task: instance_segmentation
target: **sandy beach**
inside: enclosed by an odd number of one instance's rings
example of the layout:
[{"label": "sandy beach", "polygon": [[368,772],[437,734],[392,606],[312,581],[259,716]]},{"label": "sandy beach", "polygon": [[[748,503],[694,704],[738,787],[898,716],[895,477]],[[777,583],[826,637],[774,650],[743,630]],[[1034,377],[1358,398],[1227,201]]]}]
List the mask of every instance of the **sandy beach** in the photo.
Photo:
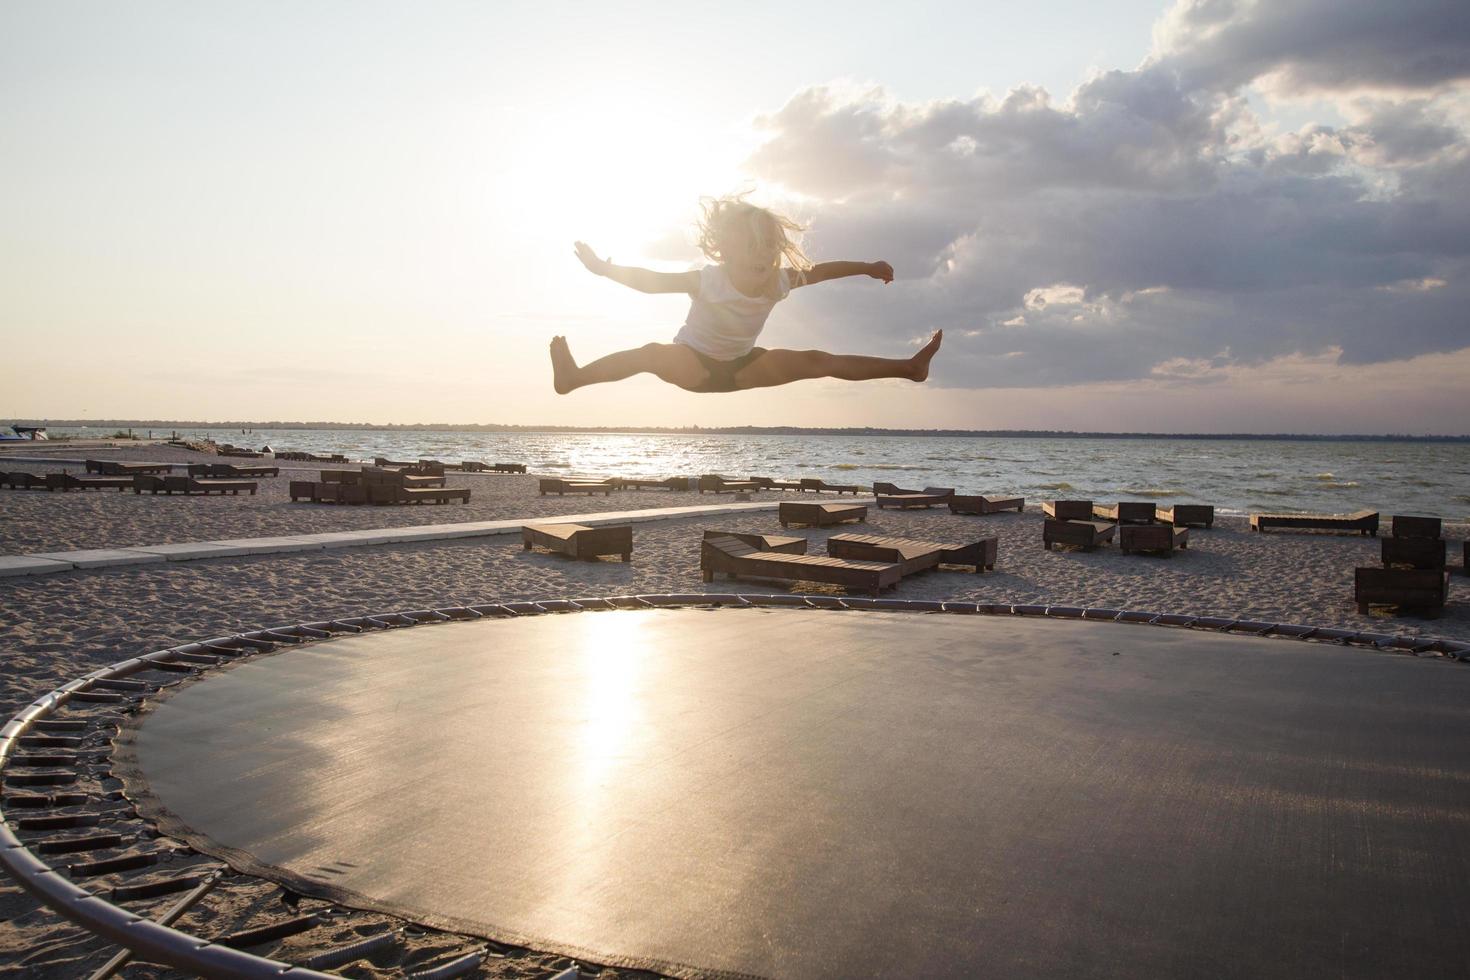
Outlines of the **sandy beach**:
[{"label": "sandy beach", "polygon": [[[0,708],[7,717],[39,695],[90,669],[173,644],[232,631],[404,609],[501,601],[678,592],[781,592],[769,582],[700,582],[698,544],[704,528],[780,533],[775,512],[649,522],[635,526],[633,560],[581,563],[523,549],[515,536],[160,564],[0,579]],[[1210,530],[1191,530],[1189,548],[1170,559],[1122,554],[1114,545],[1090,552],[1042,549],[1039,501],[1028,501],[1027,512],[981,517],[953,516],[945,510],[870,511],[866,525],[802,530],[812,554],[825,554],[824,539],[841,531],[941,540],[995,533],[1000,541],[997,568],[984,575],[942,570],[906,579],[891,593],[895,598],[1076,605],[1242,618],[1470,641],[1470,581],[1458,569],[1464,525],[1446,527],[1454,567],[1449,604],[1439,619],[1360,615],[1352,601],[1354,565],[1378,564],[1379,541],[1350,535],[1250,532],[1245,519],[1223,518]],[[450,475],[449,484],[473,489],[470,505],[383,508],[291,504],[286,483],[316,470],[307,464],[284,464],[298,469],[261,482],[257,497],[154,497],[115,492],[53,493],[0,490],[0,552],[8,554],[476,520],[536,518],[563,514],[716,503],[714,496],[660,491],[620,492],[608,497],[540,497],[534,476]],[[109,947],[41,908],[7,881],[0,891],[0,974],[73,977],[102,965]],[[571,964],[564,958],[515,950],[488,961],[482,976],[549,976]],[[240,922],[289,911],[274,885],[241,883],[231,908]],[[187,462],[210,458],[183,450],[150,447],[106,453],[106,457]],[[383,919],[360,914],[311,940],[329,944]],[[363,964],[352,976],[385,976],[392,963]],[[1401,656],[1343,647],[1341,657]],[[429,933],[415,940],[422,949],[447,940]],[[791,591],[836,594],[836,589],[808,584]],[[284,948],[295,956],[313,947],[299,942]],[[165,975],[141,968],[128,976]],[[237,927],[216,921],[210,931]],[[779,492],[752,499],[784,499]]]}]

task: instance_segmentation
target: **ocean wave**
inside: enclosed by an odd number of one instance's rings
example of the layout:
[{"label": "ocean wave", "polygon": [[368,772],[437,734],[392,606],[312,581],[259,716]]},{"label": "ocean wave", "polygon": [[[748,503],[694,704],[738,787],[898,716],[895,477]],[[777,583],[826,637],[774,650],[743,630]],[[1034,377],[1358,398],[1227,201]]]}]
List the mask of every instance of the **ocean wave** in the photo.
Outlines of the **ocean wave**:
[{"label": "ocean wave", "polygon": [[1066,482],[1059,482],[1050,484],[1038,484],[1037,488],[1043,490],[1053,490],[1057,491],[1074,489],[1072,485]]},{"label": "ocean wave", "polygon": [[1323,473],[1319,473],[1315,475],[1315,479],[1322,481],[1334,481],[1336,478],[1334,474],[1330,472],[1325,472]]},{"label": "ocean wave", "polygon": [[1162,498],[1187,495],[1187,491],[1161,488],[1124,488],[1118,492],[1132,497],[1155,498]]},{"label": "ocean wave", "polygon": [[1360,486],[1359,482],[1353,481],[1344,481],[1340,482],[1332,481],[1321,483],[1321,489],[1347,489],[1356,488]]},{"label": "ocean wave", "polygon": [[831,469],[842,471],[863,470],[892,471],[917,471],[931,468],[901,464],[859,464],[843,463],[832,465]]}]

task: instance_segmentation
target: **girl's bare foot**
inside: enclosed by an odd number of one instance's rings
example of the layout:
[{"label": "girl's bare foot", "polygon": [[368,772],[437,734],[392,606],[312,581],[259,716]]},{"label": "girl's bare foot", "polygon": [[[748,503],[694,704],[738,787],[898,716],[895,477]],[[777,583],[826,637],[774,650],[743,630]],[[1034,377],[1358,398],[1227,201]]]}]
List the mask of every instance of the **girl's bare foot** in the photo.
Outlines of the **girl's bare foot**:
[{"label": "girl's bare foot", "polygon": [[917,353],[910,360],[910,373],[907,377],[916,382],[922,382],[927,380],[930,362],[939,349],[942,341],[943,331],[939,330],[935,332],[930,341]]},{"label": "girl's bare foot", "polygon": [[551,339],[549,350],[553,368],[555,390],[560,394],[566,394],[578,387],[575,380],[579,369],[570,353],[565,336],[556,336]]}]

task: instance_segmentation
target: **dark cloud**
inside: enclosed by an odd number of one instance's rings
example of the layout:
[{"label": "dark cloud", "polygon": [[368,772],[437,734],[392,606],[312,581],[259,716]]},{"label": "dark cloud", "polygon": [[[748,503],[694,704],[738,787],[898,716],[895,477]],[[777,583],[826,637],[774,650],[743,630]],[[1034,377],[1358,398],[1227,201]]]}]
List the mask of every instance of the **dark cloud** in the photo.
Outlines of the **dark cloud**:
[{"label": "dark cloud", "polygon": [[1167,13],[1156,29],[1156,47],[1163,62],[1178,71],[1191,88],[1234,88],[1267,74],[1278,73],[1280,86],[1295,90],[1336,90],[1362,88],[1427,89],[1470,77],[1470,2],[1456,0],[1182,0]]},{"label": "dark cloud", "polygon": [[[1289,354],[1339,351],[1344,362],[1371,363],[1470,347],[1470,150],[1457,95],[1353,98],[1343,106],[1350,125],[1311,125],[1280,135],[1254,117],[1240,91],[1199,83],[1166,58],[1089,80],[1064,105],[1029,87],[1003,97],[904,105],[877,91],[849,94],[813,87],[764,120],[769,137],[749,162],[754,174],[800,194],[814,218],[809,244],[815,258],[889,259],[902,277],[890,288],[845,284],[800,291],[773,324],[772,343],[790,344],[797,335],[835,349],[888,350],[940,326],[949,333],[938,381],[950,385],[1023,386],[1162,376],[1203,379],[1220,367],[1254,364]],[[1254,33],[1254,17],[1280,26],[1284,7],[1299,13],[1311,3],[1219,3],[1183,3],[1167,17],[1161,35],[1191,41],[1172,56]],[[1259,67],[1316,64],[1362,26],[1362,17],[1347,17],[1332,46],[1319,39],[1256,60]],[[1383,32],[1390,52],[1409,28]]]}]

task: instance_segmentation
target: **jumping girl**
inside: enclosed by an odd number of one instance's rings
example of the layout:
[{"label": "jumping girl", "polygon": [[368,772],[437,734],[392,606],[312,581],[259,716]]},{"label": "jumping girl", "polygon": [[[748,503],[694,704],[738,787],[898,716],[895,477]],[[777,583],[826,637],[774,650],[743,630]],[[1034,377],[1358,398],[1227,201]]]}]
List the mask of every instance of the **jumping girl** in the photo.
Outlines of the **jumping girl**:
[{"label": "jumping girl", "polygon": [[787,384],[798,380],[827,377],[856,381],[883,378],[905,378],[919,383],[927,380],[929,365],[943,338],[940,330],[911,358],[888,358],[754,347],[771,309],[794,288],[846,277],[865,276],[891,283],[894,271],[889,263],[840,261],[811,264],[794,238],[802,229],[789,219],[733,196],[705,202],[700,227],[699,249],[714,264],[679,274],[613,265],[582,242],[575,243],[575,255],[589,271],[645,293],[688,293],[692,301],[686,321],[671,344],[654,343],[608,355],[578,367],[563,336],[554,337],[549,345],[556,392],[563,394],[588,385],[617,381],[645,371],[690,392],[726,392]]}]

